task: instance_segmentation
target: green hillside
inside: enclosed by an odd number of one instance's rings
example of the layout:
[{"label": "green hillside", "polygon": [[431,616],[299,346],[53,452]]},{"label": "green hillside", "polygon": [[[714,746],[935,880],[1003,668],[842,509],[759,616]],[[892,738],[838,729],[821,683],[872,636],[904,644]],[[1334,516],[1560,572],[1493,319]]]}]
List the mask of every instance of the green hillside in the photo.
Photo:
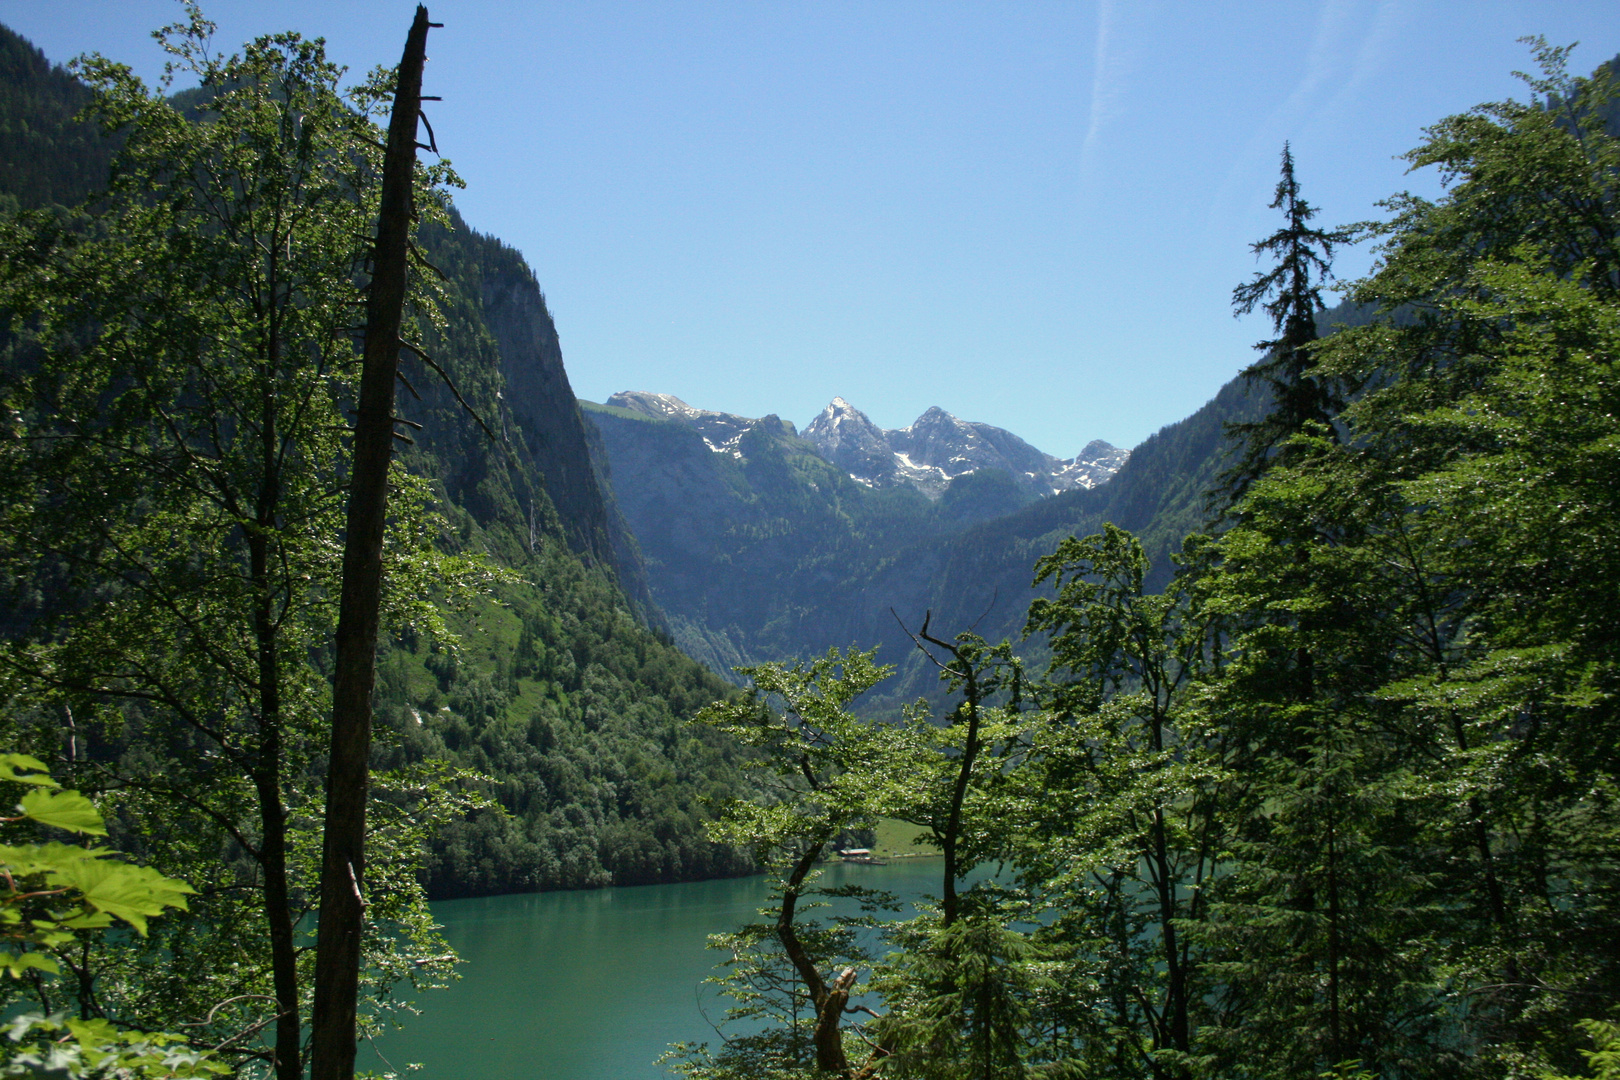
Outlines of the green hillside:
[{"label": "green hillside", "polygon": [[[511,247],[467,227],[452,210],[450,227],[427,226],[421,239],[429,259],[445,273],[442,328],[421,327],[427,344],[468,404],[500,437],[492,442],[438,377],[424,371],[410,376],[420,401],[405,394],[401,414],[422,426],[400,456],[412,472],[431,479],[450,530],[439,542],[448,551],[484,553],[519,578],[452,622],[463,642],[454,655],[413,638],[394,642],[384,661],[377,704],[379,721],[394,732],[378,752],[378,767],[437,758],[478,770],[504,812],[476,811],[431,837],[425,884],[435,896],[683,880],[744,872],[747,859],[703,840],[704,797],[735,791],[733,749],[682,733],[686,718],[727,688],[646,625],[651,611],[636,549],[597,482],[550,318],[533,273]],[[82,85],[18,36],[0,27],[0,183],[0,198],[22,208],[79,205],[104,185],[115,142],[74,117],[90,96]],[[5,620],[19,646],[27,641],[29,584],[11,580]],[[29,348],[13,336],[6,351],[8,384],[28,366]],[[117,754],[138,752],[109,736],[103,765],[114,770]],[[13,714],[12,741],[52,738],[47,730],[19,731]]]}]

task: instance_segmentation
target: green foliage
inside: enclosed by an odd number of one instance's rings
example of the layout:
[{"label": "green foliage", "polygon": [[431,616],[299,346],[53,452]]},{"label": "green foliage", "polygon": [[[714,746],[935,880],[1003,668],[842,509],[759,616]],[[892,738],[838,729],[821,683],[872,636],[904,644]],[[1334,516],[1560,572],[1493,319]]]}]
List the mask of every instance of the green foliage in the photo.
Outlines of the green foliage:
[{"label": "green foliage", "polygon": [[[1590,1071],[1589,1075],[1597,1080],[1616,1080],[1620,1075],[1620,1023],[1593,1018],[1578,1021],[1577,1025],[1589,1038],[1596,1049],[1582,1051]],[[1545,1071],[1537,1075],[1537,1080],[1577,1080],[1572,1076]]]},{"label": "green foliage", "polygon": [[[70,765],[82,787],[103,793],[121,844],[199,889],[191,911],[137,942],[105,939],[75,958],[68,993],[86,1017],[136,1014],[144,1025],[226,1033],[274,1017],[274,1060],[281,1075],[297,1074],[308,962],[294,930],[309,911],[327,700],[326,653],[333,626],[342,514],[344,405],[352,390],[355,352],[349,327],[376,209],[377,109],[386,88],[383,76],[345,96],[320,44],[290,34],[261,38],[229,58],[208,51],[209,25],[190,7],[185,21],[159,35],[175,62],[203,84],[185,103],[151,92],[123,66],[94,56],[76,65],[89,85],[87,118],[122,137],[105,193],[78,216],[23,212],[0,223],[0,304],[18,341],[3,383],[13,418],[0,447],[0,556],[13,624],[0,663],[19,738],[47,752],[62,744],[52,727],[69,724]],[[386,540],[391,623],[431,636],[443,621],[431,602],[479,592],[499,576],[481,559],[434,549],[442,530],[427,484],[398,470],[397,518]],[[398,955],[443,956],[414,874],[421,838],[397,847],[381,836],[371,890],[372,1000],[386,1008],[401,973],[430,983],[449,963],[401,965]],[[454,178],[436,168],[419,175],[427,215],[441,215],[430,188]],[[431,287],[414,293],[421,319],[435,321]],[[432,798],[404,801],[413,812],[441,805]],[[255,1046],[233,1046],[244,1062],[262,1056]]]},{"label": "green foliage", "polygon": [[[713,732],[694,736],[681,726],[699,707],[726,693],[724,684],[637,622],[618,587],[635,590],[634,566],[617,577],[590,530],[603,528],[577,481],[591,481],[583,436],[576,430],[577,454],[568,457],[565,434],[514,406],[577,416],[543,298],[521,256],[497,240],[471,231],[451,210],[443,222],[429,212],[418,237],[428,259],[446,275],[412,334],[453,381],[461,398],[502,437],[492,444],[443,380],[406,359],[407,391],[399,411],[424,426],[403,449],[390,553],[403,580],[439,579],[434,588],[392,588],[390,622],[398,637],[385,653],[379,689],[379,770],[444,760],[490,777],[475,783],[506,811],[480,810],[434,833],[425,871],[428,890],[443,897],[522,889],[644,883],[747,872],[747,856],[703,838],[704,800],[736,794],[735,749]],[[79,745],[104,734],[152,771],[160,768],[170,748],[152,749],[144,735],[154,707],[122,707],[115,726],[99,726],[103,715],[82,702],[37,710],[43,738],[62,723],[80,725]],[[13,578],[4,632],[13,637],[39,618],[52,595],[69,595],[63,565],[40,559]],[[38,359],[25,342],[0,367],[14,396]],[[71,204],[106,182],[104,169],[81,185],[53,188],[52,200]],[[188,118],[204,115],[212,92],[188,91],[171,102]],[[38,97],[38,71],[14,72],[18,99]],[[293,576],[309,600],[329,593],[322,578]],[[125,791],[122,821],[140,822],[140,793]],[[324,689],[316,682],[299,711],[317,717]],[[497,596],[454,611],[458,588],[463,598],[492,588]],[[111,519],[99,508],[60,515],[66,522]],[[77,103],[89,99],[89,89],[60,74]],[[340,492],[329,484],[318,503],[328,515]],[[324,438],[336,446],[342,417],[334,417]],[[565,522],[552,498],[571,498]],[[356,212],[356,237],[368,228]],[[105,581],[86,568],[80,579]],[[322,559],[331,547],[310,547]]]},{"label": "green foliage", "polygon": [[[0,934],[17,953],[0,953],[0,965],[11,979],[29,978],[41,984],[45,975],[61,975],[60,965],[49,950],[89,938],[88,932],[105,930],[119,918],[146,937],[148,919],[172,909],[185,910],[187,897],[196,891],[181,881],[164,877],[148,867],[122,862],[110,850],[50,842],[0,845]],[[0,1076],[56,1076],[209,1077],[229,1070],[211,1054],[191,1048],[182,1036],[122,1030],[102,1019],[28,1013],[11,1017],[3,1032],[8,1045],[0,1044]],[[15,817],[0,818],[7,826],[20,822],[86,835],[106,835],[101,815],[81,793],[61,789],[41,761],[24,754],[0,754],[0,780],[28,786]]]},{"label": "green foliage", "polygon": [[1051,986],[1028,935],[1012,928],[993,910],[976,910],[947,926],[925,919],[894,929],[890,938],[903,949],[889,958],[874,983],[891,1012],[874,1023],[874,1033],[890,1055],[883,1060],[885,1074],[898,1077],[1006,1080],[1028,1076],[1027,1059],[1035,1056],[1026,1038],[1040,994]]},{"label": "green foliage", "polygon": [[[147,919],[171,908],[185,910],[186,896],[196,891],[183,882],[161,876],[150,868],[118,862],[110,850],[51,842],[42,844],[0,845],[0,861],[7,884],[0,900],[0,923],[7,937],[25,945],[58,946],[74,940],[74,931],[108,928],[117,917],[146,937]],[[30,785],[17,806],[17,817],[0,818],[5,824],[21,821],[84,835],[106,835],[102,816],[80,792],[62,790],[39,760],[23,754],[0,754],[0,780]],[[0,954],[0,963],[14,979],[30,968],[60,975],[58,964],[49,955],[26,951],[20,954]],[[39,905],[49,903],[48,913]]]},{"label": "green foliage", "polygon": [[1518,1075],[1579,1062],[1570,1034],[1583,1001],[1615,994],[1613,874],[1613,662],[1615,565],[1604,535],[1617,514],[1613,497],[1614,138],[1589,122],[1604,114],[1607,86],[1564,77],[1562,51],[1534,43],[1546,75],[1530,84],[1550,105],[1495,103],[1435,125],[1411,161],[1440,167],[1450,189],[1438,203],[1398,196],[1393,220],[1369,228],[1384,241],[1382,262],[1350,295],[1381,316],[1321,342],[1315,372],[1364,391],[1339,417],[1346,439],[1307,427],[1238,508],[1243,523],[1220,542],[1224,560],[1211,599],[1234,623],[1233,660],[1214,690],[1213,706],[1247,741],[1251,793],[1234,818],[1230,875],[1219,884],[1203,937],[1224,996],[1207,1040],[1214,1072],[1271,1075],[1354,1059],[1371,1072],[1407,1076]]}]

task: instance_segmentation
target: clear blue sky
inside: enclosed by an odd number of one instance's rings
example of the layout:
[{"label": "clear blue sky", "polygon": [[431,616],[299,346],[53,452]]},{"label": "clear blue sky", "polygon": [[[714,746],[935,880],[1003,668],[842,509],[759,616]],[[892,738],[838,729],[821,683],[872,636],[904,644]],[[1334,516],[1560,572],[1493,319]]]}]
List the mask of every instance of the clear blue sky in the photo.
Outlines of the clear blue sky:
[{"label": "clear blue sky", "polygon": [[[469,223],[520,248],[552,303],[575,392],[595,401],[623,388],[670,392],[697,406],[759,416],[772,411],[802,425],[839,394],[886,427],[904,426],[929,406],[1006,427],[1051,453],[1070,456],[1093,437],[1128,446],[1196,409],[1245,364],[1266,326],[1230,316],[1230,289],[1257,269],[1247,245],[1275,227],[1270,201],[1282,141],[1292,141],[1305,194],[1329,225],[1374,216],[1376,201],[1403,187],[1433,193],[1436,182],[1395,161],[1433,120],[1483,101],[1524,94],[1510,71],[1530,65],[1519,35],[1582,43],[1573,65],[1582,74],[1620,50],[1620,3],[1430,0],[1294,0],[1028,3],[871,0],[656,2],[437,0],[426,91],[446,98],[430,110],[441,147],[470,185],[457,199]],[[355,74],[398,58],[412,3],[208,0],[220,47],[284,28],[322,37]],[[60,61],[96,49],[155,79],[163,59],[147,32],[179,15],[172,0],[0,0],[0,18]],[[1368,256],[1350,252],[1340,270],[1363,271]]]}]

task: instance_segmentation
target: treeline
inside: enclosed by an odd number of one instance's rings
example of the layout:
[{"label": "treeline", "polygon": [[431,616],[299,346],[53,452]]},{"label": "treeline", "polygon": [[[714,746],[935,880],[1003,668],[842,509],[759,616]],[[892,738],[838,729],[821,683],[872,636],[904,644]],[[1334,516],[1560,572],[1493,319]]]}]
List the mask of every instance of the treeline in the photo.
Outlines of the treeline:
[{"label": "treeline", "polygon": [[[208,48],[210,27],[193,8],[163,39],[200,87],[172,99],[145,86],[120,64],[90,57],[69,75],[4,30],[0,98],[50,150],[0,218],[0,737],[6,805],[33,787],[60,783],[88,795],[96,810],[68,819],[37,813],[0,822],[0,912],[7,917],[0,1009],[73,1016],[83,1061],[67,1064],[50,1023],[16,1027],[5,1067],[37,1061],[89,1075],[99,1043],[132,1031],[182,1033],[151,1044],[218,1050],[200,1069],[293,1079],[303,1073],[312,958],[301,937],[314,913],[349,435],[358,369],[357,315],[374,225],[387,77],[345,90],[319,44],[289,34],[263,38],[226,57]],[[534,278],[498,242],[465,229],[448,202],[454,174],[438,163],[418,169],[416,235],[385,561],[385,598],[366,866],[356,869],[367,912],[361,1029],[376,1030],[418,990],[442,983],[456,960],[432,926],[427,897],[691,879],[748,871],[749,857],[705,837],[708,803],[743,793],[738,746],[684,722],[730,688],[649,628],[621,590],[601,502],[571,528],[551,492],[585,506],[595,489],[577,413],[545,419],[511,401],[514,374],[568,387],[558,357],[503,344],[555,336]],[[140,908],[60,868],[94,866],[57,846],[48,860],[26,844],[58,821],[106,828],[111,845],[169,880],[163,905]],[[135,1072],[161,1076],[173,1054],[156,1050]],[[146,932],[102,933],[114,916]],[[69,920],[64,895],[89,905]]]},{"label": "treeline", "polygon": [[[1376,267],[1347,291],[1367,320],[1318,340],[1319,295],[1333,250],[1349,234],[1314,227],[1287,151],[1276,203],[1285,223],[1256,247],[1273,266],[1234,293],[1238,307],[1263,306],[1278,334],[1247,374],[1270,398],[1268,412],[1231,428],[1235,451],[1209,494],[1215,534],[1188,536],[1169,584],[1155,591],[1142,542],[1116,526],[1064,541],[1038,562],[1026,631],[1047,642],[1051,665],[1028,672],[1011,649],[925,623],[912,630],[955,702],[942,717],[917,709],[870,724],[853,719],[851,704],[885,676],[863,652],[753,670],[757,701],[716,705],[703,719],[758,748],[770,798],[735,802],[718,834],[753,846],[774,869],[777,901],[765,920],[720,940],[740,1031],[716,1047],[677,1046],[671,1061],[687,1077],[1437,1078],[1615,1076],[1620,1046],[1620,608],[1620,558],[1612,541],[1620,510],[1620,202],[1620,143],[1601,121],[1615,87],[1606,68],[1590,81],[1565,75],[1566,51],[1538,44],[1533,104],[1495,103],[1437,122],[1408,160],[1446,176],[1443,198],[1394,197],[1388,222],[1361,227],[1382,246]],[[819,924],[803,908],[816,891],[811,863],[839,832],[885,815],[924,825],[945,854],[936,905],[872,938],[876,917]],[[974,867],[1000,869],[963,887]]]}]

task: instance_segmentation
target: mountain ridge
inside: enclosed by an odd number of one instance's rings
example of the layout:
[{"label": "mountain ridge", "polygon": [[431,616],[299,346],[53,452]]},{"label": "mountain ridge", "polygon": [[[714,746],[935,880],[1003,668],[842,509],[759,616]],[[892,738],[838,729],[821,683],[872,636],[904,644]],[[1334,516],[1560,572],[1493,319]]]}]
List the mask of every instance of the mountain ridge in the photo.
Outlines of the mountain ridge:
[{"label": "mountain ridge", "polygon": [[910,486],[936,502],[957,477],[989,468],[1007,471],[1016,486],[1032,496],[1045,497],[1069,490],[1088,489],[1107,482],[1129,456],[1129,452],[1095,439],[1072,459],[1062,459],[1039,450],[1007,430],[985,423],[962,420],[935,405],[901,429],[881,429],[842,396],[837,397],[801,431],[775,414],[759,419],[693,407],[674,395],[644,391],[620,391],[602,404],[652,418],[686,424],[699,431],[712,451],[738,456],[741,437],[755,423],[785,424],[790,433],[809,443],[824,459],[842,468],[857,484],[873,489]]},{"label": "mountain ridge", "polygon": [[[1019,639],[1030,599],[1034,564],[1065,536],[1095,533],[1108,521],[1140,533],[1152,563],[1151,587],[1167,581],[1182,537],[1205,526],[1204,494],[1223,468],[1225,423],[1252,419],[1265,407],[1263,396],[1238,377],[1193,415],[1166,426],[1126,455],[1107,481],[1042,497],[1005,467],[974,469],[951,477],[935,500],[910,483],[866,484],[848,468],[896,453],[879,428],[841,397],[802,432],[775,415],[757,420],[696,408],[670,395],[625,391],[604,404],[580,402],[610,460],[616,498],[646,557],[649,585],[679,647],[720,673],[738,665],[816,655],[833,646],[881,647],[880,658],[901,668],[872,710],[936,692],[933,677],[900,624],[915,628],[931,612],[936,633],[974,628],[989,640]],[[905,433],[917,442],[959,422],[942,410],[929,410]],[[1045,646],[1035,640],[1020,647],[1031,661],[1041,661]],[[976,432],[987,445],[999,429]],[[810,437],[821,418],[821,447]]]}]

